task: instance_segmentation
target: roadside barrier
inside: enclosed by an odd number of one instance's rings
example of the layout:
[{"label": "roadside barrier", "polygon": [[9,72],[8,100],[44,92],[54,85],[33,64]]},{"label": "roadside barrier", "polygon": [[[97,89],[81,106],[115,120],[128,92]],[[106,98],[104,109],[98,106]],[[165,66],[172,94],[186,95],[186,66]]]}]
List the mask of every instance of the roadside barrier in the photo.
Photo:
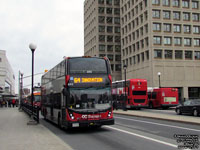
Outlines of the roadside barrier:
[{"label": "roadside barrier", "polygon": [[36,122],[37,121],[38,124],[39,122],[39,107],[37,106],[33,106],[33,113],[32,112],[32,105],[31,104],[23,103],[21,105],[22,110],[28,114],[30,116],[33,114],[33,118]]}]

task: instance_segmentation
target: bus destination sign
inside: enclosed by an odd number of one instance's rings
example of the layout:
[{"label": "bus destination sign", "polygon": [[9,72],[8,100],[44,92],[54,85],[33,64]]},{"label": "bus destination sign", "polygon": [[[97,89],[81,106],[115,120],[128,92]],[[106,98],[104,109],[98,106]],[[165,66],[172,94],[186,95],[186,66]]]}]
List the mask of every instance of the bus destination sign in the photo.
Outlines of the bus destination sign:
[{"label": "bus destination sign", "polygon": [[99,78],[74,78],[74,83],[102,83],[103,82],[103,78],[97,77]]}]

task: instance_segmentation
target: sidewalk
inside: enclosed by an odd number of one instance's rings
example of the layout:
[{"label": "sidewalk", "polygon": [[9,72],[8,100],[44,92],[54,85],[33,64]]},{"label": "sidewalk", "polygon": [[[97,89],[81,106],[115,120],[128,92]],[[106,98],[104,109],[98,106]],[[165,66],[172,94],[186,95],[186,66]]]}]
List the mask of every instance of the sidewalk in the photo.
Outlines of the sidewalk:
[{"label": "sidewalk", "polygon": [[162,114],[151,112],[144,112],[141,110],[129,110],[125,111],[121,110],[114,110],[114,114],[126,115],[133,116],[148,118],[158,119],[162,120],[166,120],[179,122],[195,124],[200,125],[200,117],[189,116],[179,115]]},{"label": "sidewalk", "polygon": [[19,113],[18,108],[0,108],[0,150],[72,150],[72,148],[63,141],[60,139],[45,127],[44,126],[40,124],[36,125],[27,125],[27,123],[30,119],[24,112],[20,112]]}]

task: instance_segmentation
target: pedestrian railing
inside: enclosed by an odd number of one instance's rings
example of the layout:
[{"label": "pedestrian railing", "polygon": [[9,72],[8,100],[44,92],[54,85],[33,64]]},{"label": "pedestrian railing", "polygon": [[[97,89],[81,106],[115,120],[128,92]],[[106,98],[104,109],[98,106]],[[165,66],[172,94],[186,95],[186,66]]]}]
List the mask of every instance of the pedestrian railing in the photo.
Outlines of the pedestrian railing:
[{"label": "pedestrian railing", "polygon": [[39,122],[39,107],[37,106],[33,106],[33,107],[32,109],[32,105],[27,103],[22,103],[21,106],[22,110],[28,114],[30,116],[32,116],[35,121],[37,121],[38,124]]}]

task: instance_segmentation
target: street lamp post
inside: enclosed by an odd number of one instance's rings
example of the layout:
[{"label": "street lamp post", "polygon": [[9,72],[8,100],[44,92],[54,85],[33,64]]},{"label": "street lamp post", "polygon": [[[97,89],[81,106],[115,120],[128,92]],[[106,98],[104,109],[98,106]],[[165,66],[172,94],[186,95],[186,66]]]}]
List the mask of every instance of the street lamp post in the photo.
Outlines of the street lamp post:
[{"label": "street lamp post", "polygon": [[125,83],[124,81],[125,94],[124,101],[123,110],[126,111],[126,102],[127,98],[126,89],[126,71],[127,67],[126,63],[123,67],[124,71]]},{"label": "street lamp post", "polygon": [[160,80],[161,72],[159,72],[157,73],[159,80],[159,88],[161,88],[161,84]]},{"label": "street lamp post", "polygon": [[29,43],[29,48],[31,49],[32,53],[32,77],[31,90],[31,98],[32,112],[32,118],[33,116],[33,102],[34,96],[33,92],[34,78],[34,52],[37,47],[36,45],[31,43],[30,45]]}]

